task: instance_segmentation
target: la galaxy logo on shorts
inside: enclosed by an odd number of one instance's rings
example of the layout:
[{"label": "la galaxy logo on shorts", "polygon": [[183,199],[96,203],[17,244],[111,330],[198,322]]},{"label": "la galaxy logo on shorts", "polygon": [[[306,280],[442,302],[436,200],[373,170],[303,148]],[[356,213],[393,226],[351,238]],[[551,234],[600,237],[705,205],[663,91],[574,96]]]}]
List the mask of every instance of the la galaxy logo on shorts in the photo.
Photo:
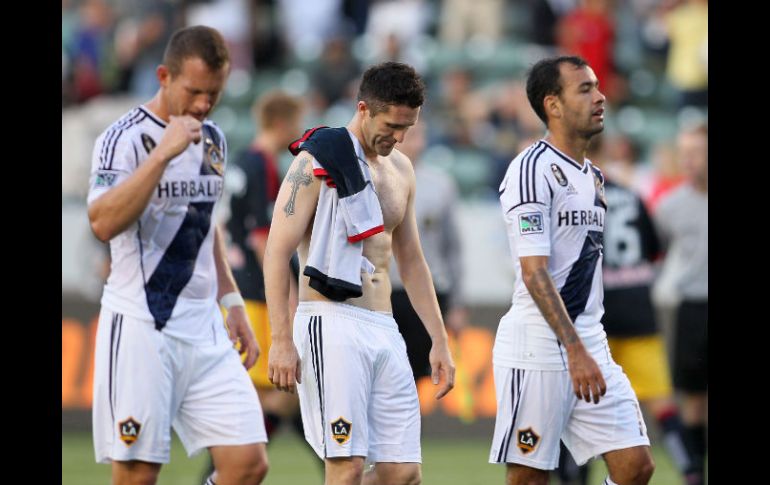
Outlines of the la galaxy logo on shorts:
[{"label": "la galaxy logo on shorts", "polygon": [[120,434],[120,438],[127,446],[131,446],[138,438],[141,428],[141,424],[131,417],[125,420],[118,423]]},{"label": "la galaxy logo on shorts", "polygon": [[540,437],[533,431],[531,427],[522,430],[518,430],[517,435],[517,445],[524,455],[533,451],[536,447],[539,441]]},{"label": "la galaxy logo on shorts", "polygon": [[537,233],[543,233],[543,216],[541,212],[522,213],[519,217],[520,233],[523,235]]},{"label": "la galaxy logo on shorts", "polygon": [[332,436],[334,440],[338,442],[338,444],[342,445],[349,441],[352,423],[346,420],[342,417],[339,417],[337,420],[331,423]]},{"label": "la galaxy logo on shorts", "polygon": [[204,163],[210,167],[218,175],[223,176],[223,171],[224,160],[223,157],[222,152],[218,146],[213,141],[209,136],[204,139]]}]

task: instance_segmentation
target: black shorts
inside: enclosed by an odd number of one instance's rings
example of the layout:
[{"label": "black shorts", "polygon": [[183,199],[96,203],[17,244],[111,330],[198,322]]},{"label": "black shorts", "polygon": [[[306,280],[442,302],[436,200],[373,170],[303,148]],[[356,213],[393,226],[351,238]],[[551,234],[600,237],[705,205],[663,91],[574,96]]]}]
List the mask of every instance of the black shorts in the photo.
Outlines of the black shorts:
[{"label": "black shorts", "polygon": [[[391,297],[393,316],[404,339],[406,344],[407,353],[415,379],[431,374],[429,355],[432,346],[432,342],[428,333],[411,304],[405,290],[393,290]],[[438,302],[442,315],[445,314],[447,298],[445,294],[437,294]]]},{"label": "black shorts", "polygon": [[708,388],[707,366],[708,338],[708,300],[704,301],[683,301],[678,308],[675,340],[673,374],[674,386],[677,390],[692,392],[706,392]]}]

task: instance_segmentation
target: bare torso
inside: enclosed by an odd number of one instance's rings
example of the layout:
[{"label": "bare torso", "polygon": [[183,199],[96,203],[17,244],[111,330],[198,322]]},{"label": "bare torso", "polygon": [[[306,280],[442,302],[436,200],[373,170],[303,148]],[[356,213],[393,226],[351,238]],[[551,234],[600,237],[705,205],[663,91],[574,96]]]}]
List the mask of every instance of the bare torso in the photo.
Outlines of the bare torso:
[{"label": "bare torso", "polygon": [[[374,273],[361,272],[363,296],[347,300],[343,303],[375,311],[391,312],[391,283],[389,277],[389,267],[391,259],[393,231],[404,221],[410,192],[410,178],[413,178],[413,170],[410,161],[395,148],[388,157],[379,156],[376,161],[370,161],[369,166],[372,179],[383,213],[384,231],[364,240],[363,245],[363,254],[375,267]],[[299,301],[331,301],[309,286],[309,278],[302,273],[306,264],[313,226],[311,222],[298,248],[301,269],[299,287]]]}]

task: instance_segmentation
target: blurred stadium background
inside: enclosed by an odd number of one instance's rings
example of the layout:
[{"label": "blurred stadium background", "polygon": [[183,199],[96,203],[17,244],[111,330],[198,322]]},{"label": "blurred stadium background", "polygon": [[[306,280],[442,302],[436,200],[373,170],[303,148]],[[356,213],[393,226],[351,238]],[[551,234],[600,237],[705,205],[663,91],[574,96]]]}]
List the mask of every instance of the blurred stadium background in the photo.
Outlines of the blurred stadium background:
[{"label": "blurred stadium background", "polygon": [[[609,175],[639,191],[650,206],[681,180],[672,146],[681,126],[707,119],[707,32],[694,28],[707,13],[706,1],[690,0],[62,0],[62,484],[70,485],[109,483],[109,467],[94,464],[90,436],[90,415],[93,341],[102,283],[108,270],[107,249],[90,234],[85,208],[92,144],[99,133],[128,109],[151,98],[157,88],[154,73],[169,35],[183,25],[205,24],[220,29],[230,46],[234,67],[222,100],[212,117],[227,134],[231,157],[251,142],[255,127],[250,111],[255,98],[270,89],[281,89],[307,100],[305,126],[346,124],[352,114],[358,76],[368,65],[390,59],[408,62],[422,72],[429,89],[422,117],[426,122],[429,143],[421,161],[447,171],[456,179],[462,196],[457,212],[462,233],[463,290],[473,325],[455,341],[462,378],[456,390],[440,404],[430,399],[429,383],[420,383],[424,420],[424,483],[459,484],[502,483],[503,469],[486,463],[495,407],[490,353],[497,321],[507,309],[513,285],[509,253],[496,190],[506,166],[522,146],[541,136],[544,128],[529,107],[521,80],[527,68],[541,57],[559,52],[579,53],[595,68],[608,102],[602,155]],[[280,434],[269,449],[272,466],[267,485],[321,483],[320,466],[293,434]],[[189,461],[176,440],[171,463],[161,475],[161,484],[197,484],[204,463],[201,456]],[[680,484],[662,447],[653,447],[658,467],[651,484]],[[670,326],[666,318],[671,302],[658,298],[664,331]],[[596,463],[593,472],[597,484],[605,465]],[[290,159],[288,151],[280,162],[285,170]]]}]

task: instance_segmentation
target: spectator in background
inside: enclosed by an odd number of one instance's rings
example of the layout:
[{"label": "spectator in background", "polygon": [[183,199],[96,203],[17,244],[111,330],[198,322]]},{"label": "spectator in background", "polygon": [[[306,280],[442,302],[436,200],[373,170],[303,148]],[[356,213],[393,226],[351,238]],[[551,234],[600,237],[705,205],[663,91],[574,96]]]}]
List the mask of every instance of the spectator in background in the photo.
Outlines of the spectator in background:
[{"label": "spectator in background", "polygon": [[366,34],[369,39],[374,50],[373,61],[378,62],[392,61],[397,62],[404,62],[414,66],[419,73],[427,69],[427,65],[424,51],[420,49],[420,39],[424,36],[430,19],[427,0],[373,0],[370,8]]},{"label": "spectator in background", "polygon": [[341,99],[352,97],[355,93],[356,82],[360,72],[360,67],[357,60],[353,57],[350,47],[350,39],[341,34],[330,37],[325,43],[318,63],[312,73],[313,99],[316,110],[322,113]]},{"label": "spectator in background", "polygon": [[503,32],[503,22],[505,18],[505,2],[501,0],[442,0],[441,7],[439,36],[442,43],[456,47],[462,47],[469,39],[480,38],[496,43],[501,39]]},{"label": "spectator in background", "polygon": [[114,18],[111,7],[103,0],[86,0],[79,6],[77,19],[71,38],[71,44],[68,49],[70,66],[71,82],[71,96],[76,103],[80,103],[110,90],[109,82],[105,79],[111,57],[111,38]]},{"label": "spectator in background", "polygon": [[669,40],[669,48],[667,70],[668,81],[679,91],[678,107],[693,106],[701,108],[708,108],[708,72],[707,68],[708,54],[707,48],[708,36],[708,0],[688,0],[672,10],[665,17],[665,24]]},{"label": "spectator in background", "polygon": [[556,28],[561,17],[570,11],[575,8],[576,0],[530,0],[527,4],[531,6],[532,18],[532,29],[529,35],[530,40],[536,44],[545,47],[556,47]]},{"label": "spectator in background", "polygon": [[594,69],[602,90],[606,95],[610,103],[615,104],[621,101],[624,96],[623,91],[623,84],[617,72],[614,62],[614,51],[616,39],[615,16],[610,0],[580,0],[577,7],[559,20],[557,27],[557,42],[560,49],[567,54],[579,56],[585,59]]},{"label": "spectator in background", "polygon": [[441,141],[451,146],[467,146],[472,145],[471,127],[466,119],[465,113],[472,93],[473,75],[467,68],[457,66],[449,68],[441,73],[439,99],[434,102],[432,111],[436,120],[436,126],[439,132]]},{"label": "spectator in background", "polygon": [[[462,301],[462,258],[459,233],[456,220],[458,189],[455,180],[444,171],[421,162],[420,158],[426,146],[426,124],[418,122],[410,131],[409,135],[398,147],[412,162],[415,168],[416,185],[415,194],[415,213],[421,245],[432,276],[440,309],[449,330],[459,332],[467,323],[467,312]],[[392,285],[391,300],[394,318],[406,343],[407,353],[415,379],[430,375],[429,353],[432,345],[431,339],[410,302],[395,264],[391,264],[390,272]]]},{"label": "spectator in background", "polygon": [[119,23],[114,47],[120,70],[120,90],[126,90],[133,96],[140,98],[149,97],[159,88],[156,76],[157,59],[161,57],[173,31],[182,25],[182,19],[175,14],[175,6],[172,0],[134,0],[122,4],[123,12],[126,16]]},{"label": "spectator in background", "polygon": [[670,281],[679,303],[676,315],[673,358],[673,379],[675,389],[683,393],[682,418],[685,426],[684,437],[688,451],[694,458],[694,466],[700,474],[702,483],[707,448],[708,358],[708,131],[705,125],[683,128],[678,137],[678,156],[686,182],[662,199],[655,213],[655,223],[667,251],[660,279]]},{"label": "spectator in background", "polygon": [[654,213],[661,198],[673,189],[677,187],[683,182],[684,178],[677,160],[676,149],[670,143],[664,142],[656,145],[653,149],[652,161],[653,169],[652,179],[647,187],[643,197],[649,210]]}]

